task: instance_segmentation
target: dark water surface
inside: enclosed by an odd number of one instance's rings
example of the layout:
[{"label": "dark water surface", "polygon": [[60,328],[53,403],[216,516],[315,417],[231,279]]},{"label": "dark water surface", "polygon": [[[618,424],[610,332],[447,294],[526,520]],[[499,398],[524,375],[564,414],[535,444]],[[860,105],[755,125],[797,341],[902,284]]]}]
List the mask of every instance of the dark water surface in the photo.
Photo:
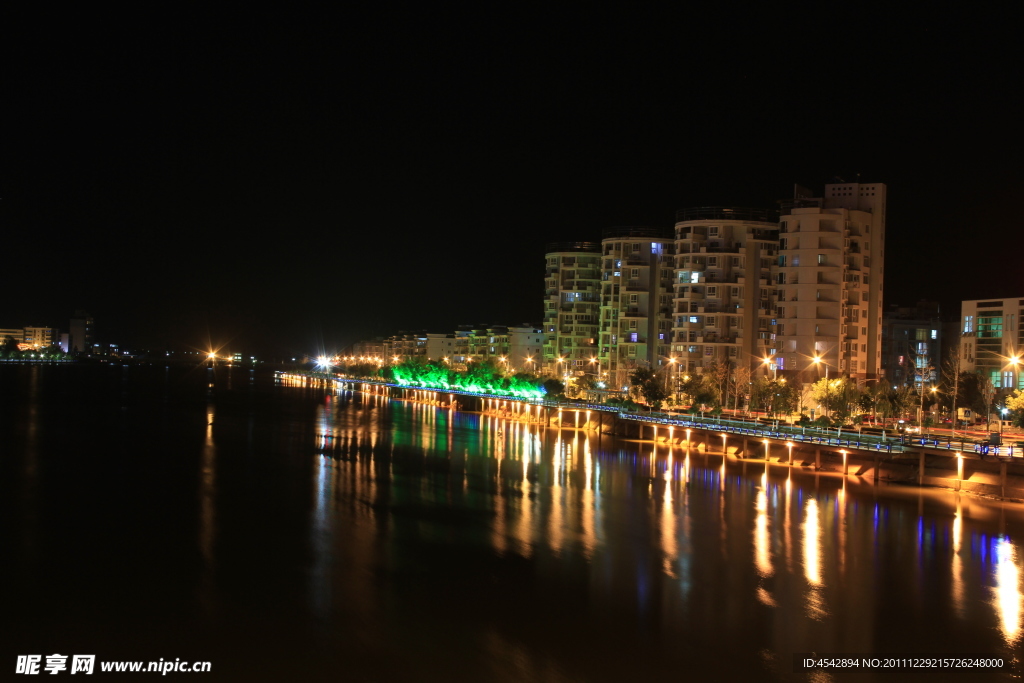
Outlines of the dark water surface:
[{"label": "dark water surface", "polygon": [[691,680],[1012,680],[1014,673],[793,674],[792,653],[981,653],[1018,660],[1021,649],[1024,508],[941,491],[886,486],[772,466],[722,462],[721,457],[572,431],[561,432],[368,395],[282,384],[264,372],[151,367],[0,367],[0,512],[3,642],[0,678],[14,677],[17,654],[96,654],[99,660],[210,660],[213,673],[177,676],[199,680],[484,680],[488,681]]}]

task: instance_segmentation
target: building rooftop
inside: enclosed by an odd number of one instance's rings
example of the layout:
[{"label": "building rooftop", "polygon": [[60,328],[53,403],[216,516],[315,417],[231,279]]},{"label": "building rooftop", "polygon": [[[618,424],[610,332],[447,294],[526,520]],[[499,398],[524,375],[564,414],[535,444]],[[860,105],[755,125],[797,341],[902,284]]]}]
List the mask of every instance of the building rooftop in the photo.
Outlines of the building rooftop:
[{"label": "building rooftop", "polygon": [[733,221],[752,221],[777,223],[780,215],[777,210],[741,207],[696,207],[676,210],[676,222],[680,222],[698,220]]}]

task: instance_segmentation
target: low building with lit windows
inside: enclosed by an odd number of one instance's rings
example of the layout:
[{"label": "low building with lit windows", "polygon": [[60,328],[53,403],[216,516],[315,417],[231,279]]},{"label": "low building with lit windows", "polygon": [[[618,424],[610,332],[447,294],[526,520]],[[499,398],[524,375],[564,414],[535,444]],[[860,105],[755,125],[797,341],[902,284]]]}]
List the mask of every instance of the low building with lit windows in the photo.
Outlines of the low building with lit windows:
[{"label": "low building with lit windows", "polygon": [[1003,393],[1016,389],[1024,389],[1024,379],[1021,372],[1024,368],[1024,330],[1021,326],[1021,319],[1024,314],[1024,297],[999,299],[971,300],[961,302],[961,329],[960,352],[963,371],[983,373],[991,382],[993,388]]}]

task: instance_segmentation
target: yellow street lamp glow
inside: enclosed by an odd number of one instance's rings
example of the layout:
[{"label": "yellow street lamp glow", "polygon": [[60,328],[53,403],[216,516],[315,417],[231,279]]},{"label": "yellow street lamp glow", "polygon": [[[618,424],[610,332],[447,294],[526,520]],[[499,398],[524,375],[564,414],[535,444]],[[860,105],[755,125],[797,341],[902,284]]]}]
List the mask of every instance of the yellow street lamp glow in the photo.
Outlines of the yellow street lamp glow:
[{"label": "yellow street lamp glow", "polygon": [[211,360],[216,358],[216,354],[214,352],[210,352],[208,355],[208,359],[212,359]]}]

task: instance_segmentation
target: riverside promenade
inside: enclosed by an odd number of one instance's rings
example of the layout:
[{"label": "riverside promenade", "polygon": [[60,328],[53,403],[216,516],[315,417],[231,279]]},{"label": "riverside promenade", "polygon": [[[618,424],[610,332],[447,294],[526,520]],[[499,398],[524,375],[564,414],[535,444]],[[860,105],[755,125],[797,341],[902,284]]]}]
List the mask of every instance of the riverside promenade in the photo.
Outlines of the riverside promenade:
[{"label": "riverside promenade", "polygon": [[554,428],[595,431],[668,449],[679,448],[732,459],[805,468],[880,481],[942,487],[1012,500],[1024,500],[1024,450],[1014,445],[996,446],[971,440],[946,437],[903,435],[898,437],[841,429],[827,429],[768,421],[631,411],[612,406],[568,400],[526,398],[422,387],[321,373],[281,373],[277,376],[306,384],[385,394],[391,398],[431,404],[441,408],[484,413]]}]

